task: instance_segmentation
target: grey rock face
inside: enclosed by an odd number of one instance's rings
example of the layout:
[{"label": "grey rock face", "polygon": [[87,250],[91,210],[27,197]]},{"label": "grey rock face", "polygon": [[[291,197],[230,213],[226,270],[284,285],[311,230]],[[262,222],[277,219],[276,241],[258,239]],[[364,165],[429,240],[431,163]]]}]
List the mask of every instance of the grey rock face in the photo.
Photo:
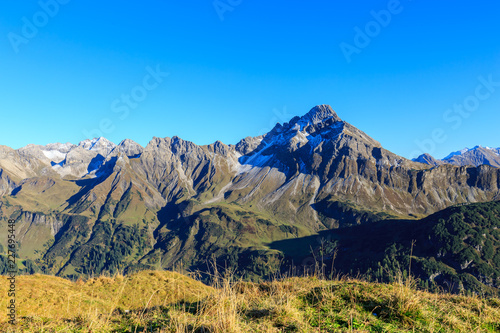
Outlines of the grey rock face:
[{"label": "grey rock face", "polygon": [[135,142],[129,139],[125,139],[116,146],[113,150],[113,152],[116,151],[120,152],[124,154],[128,157],[130,158],[134,158],[139,157],[139,155],[143,152],[144,148],[142,146]]},{"label": "grey rock face", "polygon": [[16,186],[16,185],[9,177],[4,171],[3,169],[0,169],[0,196],[7,195],[5,194],[10,194],[12,191]]}]

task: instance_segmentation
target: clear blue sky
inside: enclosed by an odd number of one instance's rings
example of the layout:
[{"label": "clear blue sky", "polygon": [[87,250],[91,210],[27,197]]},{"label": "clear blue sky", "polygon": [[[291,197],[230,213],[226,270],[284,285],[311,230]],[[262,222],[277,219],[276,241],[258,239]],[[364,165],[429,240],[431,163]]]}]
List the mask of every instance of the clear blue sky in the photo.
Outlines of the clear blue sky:
[{"label": "clear blue sky", "polygon": [[[500,3],[494,0],[471,2],[414,0],[388,1],[337,1],[191,0],[96,1],[60,0],[59,8],[54,7],[54,0],[41,0],[49,5],[42,7],[38,1],[11,1],[0,1],[0,144],[18,148],[29,143],[78,142],[88,135],[101,134],[116,143],[127,137],[145,146],[152,137],[178,136],[199,144],[207,144],[219,140],[232,145],[244,137],[262,134],[278,121],[282,123],[297,115],[303,115],[316,104],[330,104],[342,118],[364,131],[395,153],[408,157],[417,150],[426,150],[441,158],[455,150],[476,145],[500,147],[500,85],[486,87],[478,78],[500,82]],[[391,10],[390,19],[382,13],[377,24],[371,12],[377,12]],[[158,70],[169,73],[158,77],[159,84],[147,73]],[[464,104],[471,112],[453,110],[454,104]],[[368,28],[370,42],[356,35]],[[416,141],[425,142],[424,149],[419,149]],[[122,98],[135,93],[128,102]]]}]

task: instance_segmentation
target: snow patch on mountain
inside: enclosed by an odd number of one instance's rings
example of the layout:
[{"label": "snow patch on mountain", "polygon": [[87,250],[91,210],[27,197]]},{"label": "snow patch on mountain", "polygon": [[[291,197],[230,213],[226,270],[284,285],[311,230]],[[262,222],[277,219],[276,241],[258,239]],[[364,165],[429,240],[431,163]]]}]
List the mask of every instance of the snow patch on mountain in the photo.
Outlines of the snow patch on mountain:
[{"label": "snow patch on mountain", "polygon": [[42,150],[42,153],[50,160],[54,162],[58,163],[64,160],[67,154],[57,150]]},{"label": "snow patch on mountain", "polygon": [[463,149],[455,152],[450,153],[449,155],[442,159],[445,160],[452,158],[453,156],[457,156],[462,155],[467,152],[471,150],[472,149],[466,148]]},{"label": "snow patch on mountain", "polygon": [[109,152],[116,147],[116,144],[102,137],[98,137],[100,138],[95,138],[91,140],[89,139],[83,140],[77,145],[87,150],[94,151],[104,151],[102,150]]}]

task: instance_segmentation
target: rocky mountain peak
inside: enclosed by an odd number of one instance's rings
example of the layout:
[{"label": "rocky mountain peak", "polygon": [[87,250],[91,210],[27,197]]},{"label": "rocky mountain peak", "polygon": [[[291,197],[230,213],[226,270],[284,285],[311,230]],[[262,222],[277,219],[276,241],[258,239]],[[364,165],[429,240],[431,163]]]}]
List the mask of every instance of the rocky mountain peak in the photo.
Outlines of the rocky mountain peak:
[{"label": "rocky mountain peak", "polygon": [[312,124],[314,125],[324,121],[331,118],[336,122],[341,120],[336,113],[331,107],[330,105],[318,105],[313,108],[305,115],[301,118],[301,120],[308,121]]},{"label": "rocky mountain peak", "polygon": [[95,138],[91,140],[89,139],[84,140],[79,143],[78,146],[82,147],[84,149],[88,150],[105,151],[106,156],[111,150],[113,150],[116,146],[117,145],[103,137],[98,137],[100,138]]},{"label": "rocky mountain peak", "polygon": [[332,130],[338,133],[342,132],[344,123],[341,119],[329,105],[317,105],[302,117],[295,117],[291,119],[289,123],[286,123],[281,126],[276,126],[270,134],[279,134],[283,132],[287,132],[295,134],[297,132],[302,132],[305,134],[313,134],[319,132],[330,131]]},{"label": "rocky mountain peak", "polygon": [[331,126],[337,123],[342,123],[341,119],[329,105],[318,105],[313,108],[307,113],[301,117],[297,116],[293,117],[290,121],[282,125],[278,123],[270,132],[264,135],[267,141],[271,137],[287,132],[305,131],[308,133],[313,133],[317,131]]},{"label": "rocky mountain peak", "polygon": [[229,153],[230,149],[229,146],[218,140],[212,144],[211,144],[206,147],[210,150],[208,151],[227,157]]},{"label": "rocky mountain peak", "polygon": [[137,157],[141,154],[144,149],[141,145],[130,139],[125,139],[118,144],[115,149],[116,150],[123,153],[128,157]]},{"label": "rocky mountain peak", "polygon": [[434,157],[427,153],[425,153],[419,156],[419,157],[412,159],[412,161],[430,165],[434,166],[438,166],[439,165],[444,164],[444,162],[440,160],[435,159]]},{"label": "rocky mountain peak", "polygon": [[190,141],[184,140],[177,136],[167,137],[163,138],[153,137],[151,141],[147,145],[144,149],[148,151],[165,150],[169,151],[175,154],[181,153],[185,153],[191,151],[199,151],[201,148],[192,142]]},{"label": "rocky mountain peak", "polygon": [[140,146],[139,144],[134,141],[130,139],[124,139],[117,145],[123,147]]}]

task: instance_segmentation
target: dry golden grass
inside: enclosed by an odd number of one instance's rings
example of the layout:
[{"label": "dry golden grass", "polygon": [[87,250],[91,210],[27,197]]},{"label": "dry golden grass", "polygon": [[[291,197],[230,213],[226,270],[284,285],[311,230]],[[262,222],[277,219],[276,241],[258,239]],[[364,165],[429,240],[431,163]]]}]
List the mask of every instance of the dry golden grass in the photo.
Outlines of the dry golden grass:
[{"label": "dry golden grass", "polygon": [[[127,277],[119,275],[112,278],[104,276],[90,279],[85,282],[80,281],[72,282],[58,277],[42,275],[22,276],[17,277],[16,288],[17,318],[24,318],[19,322],[28,324],[23,328],[36,331],[58,327],[65,322],[73,322],[67,325],[77,327],[85,323],[88,329],[94,327],[98,330],[108,326],[117,314],[131,313],[137,316],[139,320],[143,317],[146,311],[139,311],[163,307],[178,302],[196,301],[210,293],[212,289],[200,282],[175,272],[144,271]],[[7,280],[3,277],[0,286],[0,295],[7,295]],[[3,296],[0,300],[0,307],[6,309],[9,298]],[[6,311],[1,311],[0,316],[0,323],[7,321]]]},{"label": "dry golden grass", "polygon": [[[34,275],[18,277],[18,331],[35,332],[383,332],[500,332],[500,300],[495,298],[468,297],[459,295],[435,294],[416,290],[412,279],[392,284],[379,284],[346,278],[329,281],[317,277],[285,278],[267,282],[253,283],[236,281],[231,273],[221,277],[216,272],[211,288],[187,276],[172,272],[145,271],[130,276],[100,277],[84,281],[73,282],[51,276]],[[6,325],[5,310],[0,315],[0,332],[15,328]],[[0,286],[0,293],[5,296],[6,285],[4,277]],[[6,309],[7,299],[1,298],[0,307]]]}]

